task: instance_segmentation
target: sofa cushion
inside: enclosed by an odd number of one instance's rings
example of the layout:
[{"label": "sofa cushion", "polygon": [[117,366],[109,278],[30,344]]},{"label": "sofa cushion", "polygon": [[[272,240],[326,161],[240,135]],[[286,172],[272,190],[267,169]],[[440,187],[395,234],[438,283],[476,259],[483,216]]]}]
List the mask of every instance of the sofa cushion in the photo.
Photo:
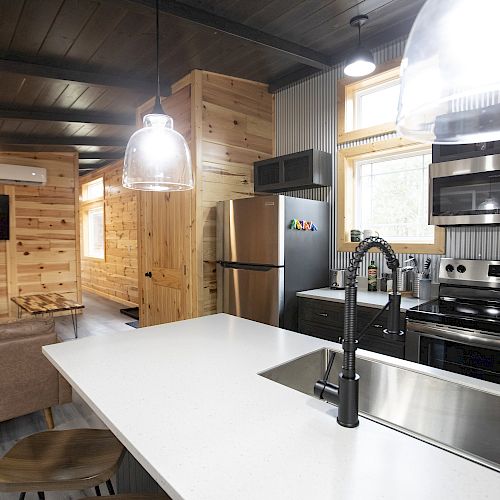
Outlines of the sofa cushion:
[{"label": "sofa cushion", "polygon": [[35,335],[44,335],[52,333],[55,331],[55,324],[53,318],[44,318],[41,317],[37,318],[30,318],[8,321],[0,324],[0,341],[7,340],[12,340]]}]

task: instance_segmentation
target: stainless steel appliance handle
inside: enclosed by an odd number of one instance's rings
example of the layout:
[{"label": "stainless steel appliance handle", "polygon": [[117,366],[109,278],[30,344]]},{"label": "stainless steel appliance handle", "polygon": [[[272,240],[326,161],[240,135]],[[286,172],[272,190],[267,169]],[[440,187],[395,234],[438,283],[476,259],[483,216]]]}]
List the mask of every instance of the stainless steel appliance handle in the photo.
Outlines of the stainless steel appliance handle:
[{"label": "stainless steel appliance handle", "polygon": [[269,271],[273,269],[282,267],[283,266],[265,265],[246,264],[234,262],[224,262],[222,261],[217,263],[223,268],[232,269],[236,269],[254,271],[259,271],[264,272]]},{"label": "stainless steel appliance handle", "polygon": [[422,335],[438,339],[445,339],[461,343],[500,350],[500,336],[496,336],[480,330],[470,330],[441,325],[432,324],[413,321],[407,321],[407,330]]}]

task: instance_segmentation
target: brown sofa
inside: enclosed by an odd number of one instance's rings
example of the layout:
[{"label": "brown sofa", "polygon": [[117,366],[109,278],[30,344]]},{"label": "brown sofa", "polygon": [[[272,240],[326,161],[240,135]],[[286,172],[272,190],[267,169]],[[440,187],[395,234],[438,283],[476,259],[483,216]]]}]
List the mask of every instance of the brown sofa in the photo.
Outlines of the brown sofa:
[{"label": "brown sofa", "polygon": [[53,428],[53,423],[51,407],[71,401],[71,388],[45,357],[42,352],[42,346],[57,343],[54,320],[43,318],[33,319],[29,318],[0,324],[0,422],[43,409],[48,428]]}]

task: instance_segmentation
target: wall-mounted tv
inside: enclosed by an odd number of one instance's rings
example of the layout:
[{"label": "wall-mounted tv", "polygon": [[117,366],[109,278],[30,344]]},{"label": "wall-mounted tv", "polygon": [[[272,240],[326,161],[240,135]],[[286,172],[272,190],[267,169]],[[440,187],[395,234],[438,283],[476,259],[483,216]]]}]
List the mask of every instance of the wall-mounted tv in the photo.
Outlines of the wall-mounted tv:
[{"label": "wall-mounted tv", "polygon": [[9,240],[10,236],[9,223],[9,195],[0,195],[0,240]]}]

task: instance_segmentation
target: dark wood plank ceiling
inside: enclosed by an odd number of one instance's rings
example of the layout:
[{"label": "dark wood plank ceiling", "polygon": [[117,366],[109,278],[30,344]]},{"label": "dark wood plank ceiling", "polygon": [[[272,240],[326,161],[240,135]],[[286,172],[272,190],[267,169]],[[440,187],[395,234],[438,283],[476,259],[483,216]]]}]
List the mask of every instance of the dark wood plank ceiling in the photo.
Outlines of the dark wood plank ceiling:
[{"label": "dark wood plank ceiling", "polygon": [[[101,166],[119,155],[133,130],[133,118],[136,107],[154,93],[154,0],[0,0],[0,148],[72,148],[84,153],[81,163],[81,170]],[[326,68],[342,60],[355,43],[356,33],[348,24],[352,16],[362,13],[371,17],[363,32],[364,44],[371,48],[407,33],[424,0],[183,0],[179,2],[160,0],[161,70],[164,94],[168,92],[168,86],[195,68],[208,70],[268,83],[275,89],[300,77]]]}]

